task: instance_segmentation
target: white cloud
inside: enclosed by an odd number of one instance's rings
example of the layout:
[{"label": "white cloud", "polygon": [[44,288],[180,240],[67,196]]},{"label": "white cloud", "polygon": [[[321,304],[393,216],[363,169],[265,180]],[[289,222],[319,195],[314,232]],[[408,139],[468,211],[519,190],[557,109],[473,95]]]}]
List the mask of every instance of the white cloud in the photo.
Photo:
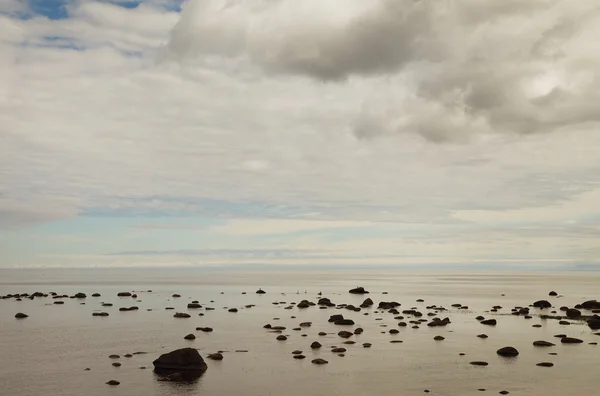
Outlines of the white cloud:
[{"label": "white cloud", "polygon": [[[0,82],[0,226],[26,225],[74,216],[92,210],[111,212],[143,210],[147,213],[169,211],[232,219],[212,232],[222,237],[257,237],[323,229],[331,231],[352,227],[404,233],[409,228],[438,241],[364,237],[362,241],[340,242],[339,248],[365,252],[409,250],[419,254],[490,257],[508,250],[546,257],[542,247],[551,242],[564,256],[583,257],[594,249],[587,235],[577,233],[579,241],[560,242],[557,232],[571,229],[563,223],[572,218],[586,220],[598,214],[593,202],[600,180],[600,136],[597,132],[600,50],[596,38],[600,24],[597,1],[504,1],[489,5],[473,0],[435,2],[282,0],[237,2],[191,1],[180,16],[156,3],[131,9],[89,1],[71,3],[69,19],[51,20],[39,16],[24,21],[0,14],[0,67],[5,71]],[[519,242],[524,230],[490,231],[496,222],[505,219],[548,222],[548,227],[540,230],[533,252]],[[309,238],[277,241],[280,245],[319,249],[331,241]],[[448,243],[465,226],[465,239],[449,247]],[[459,227],[438,233],[436,225]],[[508,241],[494,246],[495,238]]]}]

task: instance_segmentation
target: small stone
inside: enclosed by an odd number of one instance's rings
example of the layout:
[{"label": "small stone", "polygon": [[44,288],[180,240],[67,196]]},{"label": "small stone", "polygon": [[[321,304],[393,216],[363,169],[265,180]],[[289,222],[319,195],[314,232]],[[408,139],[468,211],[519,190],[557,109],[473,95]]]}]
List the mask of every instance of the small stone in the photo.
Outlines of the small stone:
[{"label": "small stone", "polygon": [[473,361],[469,363],[472,365],[479,366],[486,366],[490,363],[483,361]]},{"label": "small stone", "polygon": [[543,367],[553,367],[554,365],[553,363],[549,362],[539,362],[541,363],[537,363],[536,366]]},{"label": "small stone", "polygon": [[223,355],[220,353],[212,353],[214,354],[210,354],[206,357],[212,360],[220,361],[223,360]]},{"label": "small stone", "polygon": [[27,318],[28,316],[29,315],[20,312],[15,315],[15,318],[20,319]]},{"label": "small stone", "polygon": [[276,340],[280,341],[284,341],[287,340],[287,337],[284,335],[280,335],[276,337]]},{"label": "small stone", "polygon": [[519,355],[519,353],[517,349],[511,346],[506,346],[508,347],[499,348],[501,349],[497,350],[497,354],[504,357],[515,357]]},{"label": "small stone", "polygon": [[195,335],[190,333],[190,334],[187,335],[183,338],[186,340],[194,340],[196,339]]},{"label": "small stone", "polygon": [[115,380],[111,380],[105,383],[108,385],[115,386],[120,385],[120,382]]},{"label": "small stone", "polygon": [[434,340],[439,341],[445,340],[446,339],[442,336],[438,336],[440,335],[436,336],[435,335]]},{"label": "small stone", "polygon": [[313,364],[320,365],[326,364],[329,362],[321,358],[316,358],[318,359],[314,359],[311,361]]},{"label": "small stone", "polygon": [[116,367],[120,367],[121,365],[122,364],[118,362],[114,362],[113,364],[112,362],[112,366]]}]

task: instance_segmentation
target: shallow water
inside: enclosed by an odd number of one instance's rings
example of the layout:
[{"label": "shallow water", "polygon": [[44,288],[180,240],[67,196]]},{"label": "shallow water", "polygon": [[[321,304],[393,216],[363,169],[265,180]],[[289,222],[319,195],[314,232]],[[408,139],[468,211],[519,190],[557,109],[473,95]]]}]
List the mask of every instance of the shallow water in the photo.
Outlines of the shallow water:
[{"label": "shallow water", "polygon": [[[190,269],[21,270],[0,270],[0,294],[42,291],[70,295],[80,291],[88,294],[85,305],[74,299],[66,299],[64,305],[52,305],[53,299],[0,300],[0,395],[234,395],[261,396],[272,395],[419,395],[429,389],[431,395],[456,395],[495,394],[504,389],[512,395],[600,395],[599,347],[587,344],[600,341],[587,326],[577,322],[566,327],[553,320],[529,319],[507,315],[513,306],[525,306],[539,299],[548,299],[557,307],[600,298],[600,274],[596,273],[427,273],[355,270],[246,272]],[[423,313],[428,305],[444,306],[451,311],[438,315],[453,320],[446,328],[399,328],[391,313],[374,313],[375,307],[354,313],[346,310],[308,308],[287,310],[273,301],[298,302],[303,299],[316,302],[320,291],[335,303],[360,304],[366,296],[350,295],[347,290],[358,285],[366,287],[376,305],[380,300],[401,302],[400,311],[417,306]],[[194,383],[160,382],[152,371],[152,361],[161,353],[189,345],[199,349],[202,356],[224,349],[224,361],[207,361],[208,371]],[[365,329],[364,334],[351,337],[358,343],[344,346],[336,333],[342,329],[326,321],[333,313],[341,313]],[[287,326],[288,341],[275,341],[276,335],[262,328],[266,323]],[[508,345],[515,346],[521,353],[515,360],[497,357],[496,349]],[[585,340],[583,344],[563,345],[552,335],[562,333]],[[112,367],[108,355],[138,352],[149,352],[120,360],[122,367]],[[115,296],[118,291],[151,290],[138,293],[139,301]],[[474,318],[478,315],[499,319],[496,327],[483,326]],[[188,310],[185,305],[194,299],[215,311]],[[534,348],[531,342],[544,339],[558,344],[551,348]],[[346,357],[340,357],[329,350],[332,345],[347,347]],[[292,350],[301,349],[308,358],[302,361],[292,359]],[[192,313],[191,319],[172,318],[176,311]],[[214,333],[195,332],[196,326],[213,326]],[[309,361],[318,356],[330,362],[318,367]],[[308,320],[313,326],[296,332],[291,329]],[[487,360],[487,368],[468,365],[472,360]],[[119,312],[118,307],[138,305],[139,311]],[[553,368],[540,368],[534,364],[544,361],[554,362]],[[308,347],[317,339],[324,347],[315,352]],[[505,307],[495,315],[486,311],[496,304]],[[92,317],[93,311],[109,311],[110,317]],[[121,381],[121,386],[110,387],[104,383],[112,378]],[[451,308],[453,302],[469,306],[468,311]],[[30,315],[22,321],[13,317],[18,311]],[[195,342],[182,339],[188,332],[197,335]],[[548,291],[555,290],[565,297],[549,298]],[[386,333],[391,327],[401,330],[396,336]],[[224,307],[238,307],[239,313],[230,313]],[[101,301],[114,303],[114,307],[100,307]],[[264,295],[254,294],[260,286],[268,293]],[[445,341],[433,341],[435,335],[444,335]],[[479,333],[489,334],[488,340],[475,337]],[[362,347],[364,341],[374,344],[369,350]],[[174,292],[182,295],[178,300],[171,297]],[[93,292],[102,293],[101,297],[91,298]],[[257,305],[250,309],[243,309],[248,303]],[[330,333],[324,337],[316,335],[321,331]],[[389,343],[397,338],[404,343]]]}]

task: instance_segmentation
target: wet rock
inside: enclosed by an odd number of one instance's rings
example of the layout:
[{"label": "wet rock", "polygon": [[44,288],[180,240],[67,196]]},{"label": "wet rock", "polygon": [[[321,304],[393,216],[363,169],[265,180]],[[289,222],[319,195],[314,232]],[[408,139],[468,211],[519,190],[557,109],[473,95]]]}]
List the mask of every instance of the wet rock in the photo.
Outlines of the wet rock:
[{"label": "wet rock", "polygon": [[561,338],[561,343],[566,344],[574,344],[583,343],[583,340],[577,338],[571,337],[563,337],[565,338]]},{"label": "wet rock", "polygon": [[495,326],[497,323],[496,319],[488,319],[486,320],[482,320],[480,323],[484,325]]},{"label": "wet rock", "polygon": [[186,340],[194,340],[196,339],[195,335],[190,333],[190,334],[187,335],[183,338]]},{"label": "wet rock", "polygon": [[590,310],[596,309],[600,309],[600,302],[599,302],[595,300],[590,300],[588,301],[584,302],[579,306],[583,309]]},{"label": "wet rock", "polygon": [[131,354],[125,354],[124,357],[126,358],[130,358],[134,356]]},{"label": "wet rock", "polygon": [[373,300],[369,298],[368,298],[363,301],[363,303],[359,307],[366,308],[373,306],[374,304]]},{"label": "wet rock", "polygon": [[339,325],[350,326],[355,324],[355,322],[353,320],[349,319],[342,319],[334,322],[335,325]]},{"label": "wet rock", "polygon": [[121,385],[120,384],[120,382],[115,380],[111,380],[105,383],[108,385],[113,386]]},{"label": "wet rock", "polygon": [[239,312],[238,311],[238,309],[236,308],[232,308],[228,309],[228,312],[235,313]]},{"label": "wet rock", "polygon": [[311,306],[310,302],[307,300],[302,300],[301,302],[297,304],[297,308],[303,309],[307,308]]},{"label": "wet rock", "polygon": [[318,349],[322,347],[322,346],[318,341],[314,341],[310,346],[311,349]]},{"label": "wet rock", "polygon": [[197,327],[196,329],[197,331],[208,332],[213,332],[213,328],[209,327]]},{"label": "wet rock", "polygon": [[570,325],[571,323],[567,321],[563,320],[559,321],[559,324],[562,325]]},{"label": "wet rock", "polygon": [[553,343],[541,340],[539,341],[534,341],[533,344],[534,346],[539,347],[551,347],[556,345]]},{"label": "wet rock", "polygon": [[354,331],[354,334],[357,335],[361,334],[365,331],[363,329],[359,327],[360,328],[356,328]]},{"label": "wet rock", "polygon": [[295,350],[291,353],[294,354],[302,354],[302,351],[300,350]]},{"label": "wet rock", "polygon": [[558,295],[557,292],[553,291],[550,291],[549,294],[549,296],[556,296]]},{"label": "wet rock", "polygon": [[344,320],[344,319],[343,315],[339,314],[334,314],[336,315],[331,315],[329,319],[328,318],[328,322],[333,323],[340,320]]},{"label": "wet rock", "polygon": [[549,362],[539,362],[541,363],[537,363],[536,366],[543,367],[553,367],[554,365],[553,363]]},{"label": "wet rock", "polygon": [[497,350],[497,354],[504,357],[515,357],[519,355],[519,353],[517,349],[511,346],[506,346],[508,347],[504,347]]},{"label": "wet rock", "polygon": [[321,336],[325,336],[328,334],[325,332],[319,332],[318,335]]},{"label": "wet rock", "polygon": [[96,293],[92,294],[92,297],[101,297],[101,294],[99,293]]},{"label": "wet rock", "polygon": [[476,336],[479,338],[486,339],[489,337],[485,334],[480,334]]},{"label": "wet rock", "polygon": [[342,353],[346,352],[346,348],[343,348],[339,347],[337,348],[333,348],[331,351],[331,352],[336,353]]},{"label": "wet rock", "polygon": [[401,340],[391,340],[390,343],[403,343],[403,341]]},{"label": "wet rock", "polygon": [[111,307],[114,305],[111,303],[102,303],[101,306],[104,307]]},{"label": "wet rock", "polygon": [[280,335],[276,337],[276,340],[280,341],[284,341],[287,340],[287,337],[284,335]]},{"label": "wet rock", "polygon": [[566,311],[566,314],[567,318],[574,319],[580,318],[582,315],[581,311],[577,310],[578,309],[571,308]]},{"label": "wet rock", "polygon": [[73,298],[80,299],[85,299],[87,297],[85,293],[78,292],[80,293],[76,293],[73,297]]},{"label": "wet rock", "polygon": [[339,336],[343,338],[348,338],[352,336],[354,334],[351,332],[345,331],[341,331],[338,333],[338,337]]},{"label": "wet rock", "polygon": [[53,304],[58,305],[63,305],[64,303],[64,301],[54,301]]},{"label": "wet rock", "polygon": [[122,364],[118,362],[114,362],[113,364],[112,362],[112,366],[116,367],[120,367],[121,365]]},{"label": "wet rock", "polygon": [[321,365],[326,364],[329,362],[321,358],[316,358],[318,359],[314,359],[310,362],[317,365]]},{"label": "wet rock", "polygon": [[15,315],[15,318],[19,319],[23,319],[28,317],[28,315],[24,313],[23,313],[20,312]]},{"label": "wet rock", "polygon": [[212,353],[214,354],[210,354],[206,357],[212,360],[219,361],[223,360],[224,357],[223,356],[221,353]]},{"label": "wet rock", "polygon": [[179,298],[182,296],[178,294],[173,294],[172,297],[175,298]]},{"label": "wet rock", "polygon": [[533,303],[533,305],[534,307],[543,309],[547,308],[551,308],[552,304],[549,301],[545,300],[540,300]]},{"label": "wet rock", "polygon": [[364,343],[362,344],[364,348],[369,348],[373,345],[370,343]]},{"label": "wet rock", "polygon": [[469,364],[477,366],[486,366],[490,363],[483,361],[473,361],[469,363]]},{"label": "wet rock", "polygon": [[293,357],[294,359],[298,359],[301,360],[306,358],[307,357],[301,354],[297,354],[299,355],[294,355]]},{"label": "wet rock", "polygon": [[176,318],[189,318],[192,316],[186,313],[177,312],[179,313],[175,313],[173,317]]},{"label": "wet rock", "polygon": [[198,309],[202,308],[202,305],[198,303],[189,303],[188,305],[187,303],[187,308],[190,309]]},{"label": "wet rock", "polygon": [[110,357],[108,358],[113,359],[119,359],[120,357],[119,355],[113,354],[108,356]]},{"label": "wet rock", "polygon": [[354,294],[366,294],[370,293],[363,288],[365,287],[359,287],[349,290],[349,293]]},{"label": "wet rock", "polygon": [[480,321],[485,320],[485,317],[481,316],[477,316],[476,319],[476,320]]},{"label": "wet rock", "polygon": [[105,312],[96,312],[92,313],[92,316],[102,317],[106,317],[109,316],[109,313]]},{"label": "wet rock", "polygon": [[398,325],[400,327],[406,327],[407,325],[407,323],[405,322],[399,322]]},{"label": "wet rock", "polygon": [[182,348],[162,355],[153,362],[154,366],[156,370],[181,370],[202,372],[207,369],[207,365],[196,349],[190,348]]},{"label": "wet rock", "polygon": [[312,326],[312,322],[303,322],[298,325],[302,328],[310,327]]},{"label": "wet rock", "polygon": [[591,330],[599,330],[600,328],[600,316],[596,315],[593,316],[586,321]]},{"label": "wet rock", "polygon": [[116,294],[118,295],[116,296],[121,297],[131,297],[132,293],[128,292],[120,292]]},{"label": "wet rock", "polygon": [[440,335],[436,336],[435,335],[434,340],[439,341],[445,340],[446,339],[442,336],[438,336]]},{"label": "wet rock", "polygon": [[266,294],[266,292],[264,290],[260,289],[259,288],[256,292],[256,294]]}]

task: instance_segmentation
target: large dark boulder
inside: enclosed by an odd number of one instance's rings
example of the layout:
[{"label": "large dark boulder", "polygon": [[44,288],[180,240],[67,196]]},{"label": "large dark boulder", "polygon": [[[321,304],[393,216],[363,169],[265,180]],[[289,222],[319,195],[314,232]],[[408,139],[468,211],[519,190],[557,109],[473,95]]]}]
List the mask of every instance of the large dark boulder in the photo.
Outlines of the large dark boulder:
[{"label": "large dark boulder", "polygon": [[582,314],[581,313],[579,310],[571,308],[572,309],[567,309],[566,314],[567,318],[576,319],[576,318],[580,318]]},{"label": "large dark boulder", "polygon": [[179,371],[195,371],[202,372],[207,370],[207,366],[204,360],[196,349],[190,348],[182,348],[162,355],[153,362],[156,371],[162,371],[174,370]]},{"label": "large dark boulder", "polygon": [[540,300],[533,303],[533,305],[534,307],[543,309],[546,308],[551,308],[552,304],[549,301],[545,300]]},{"label": "large dark boulder", "polygon": [[370,293],[363,288],[365,287],[359,287],[349,290],[349,293],[354,294],[366,294]]}]

